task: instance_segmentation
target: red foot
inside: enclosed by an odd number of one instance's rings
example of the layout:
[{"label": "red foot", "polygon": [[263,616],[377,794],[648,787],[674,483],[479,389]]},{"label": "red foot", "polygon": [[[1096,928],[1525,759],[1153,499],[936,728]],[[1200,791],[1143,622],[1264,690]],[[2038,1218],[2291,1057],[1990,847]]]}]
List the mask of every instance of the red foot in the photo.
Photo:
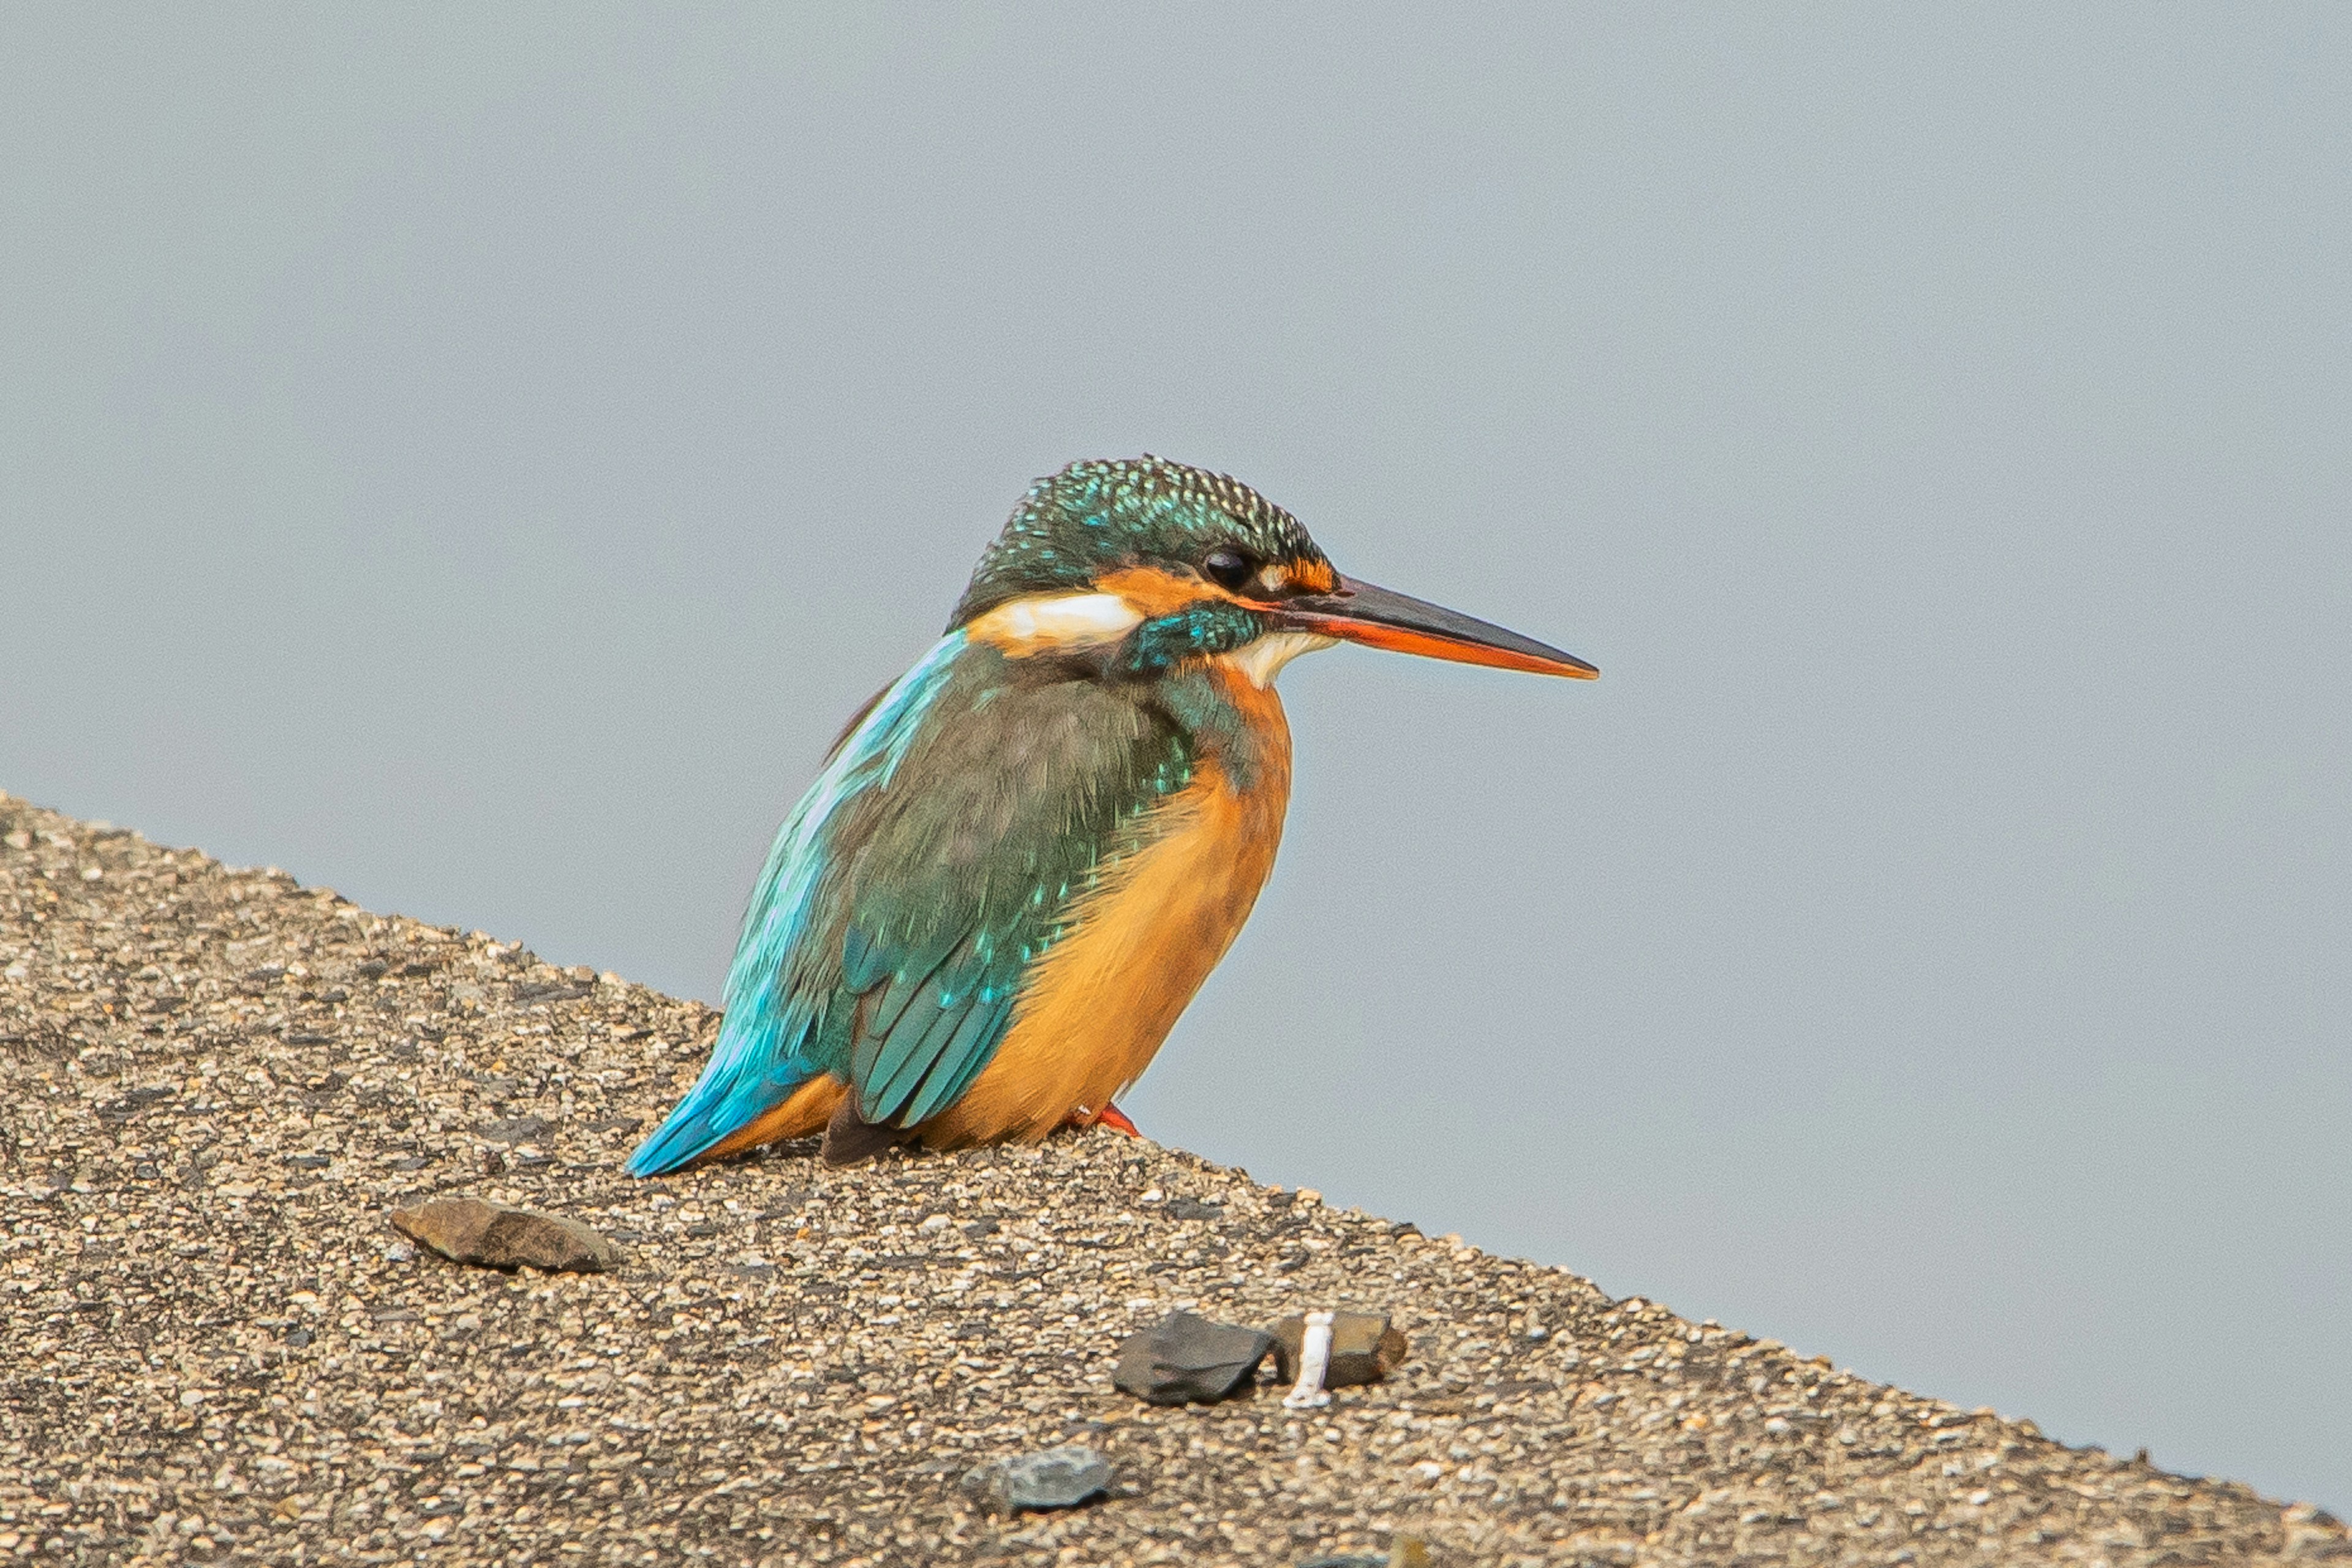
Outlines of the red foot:
[{"label": "red foot", "polygon": [[1096,1126],[1105,1127],[1127,1136],[1139,1138],[1142,1136],[1133,1122],[1113,1104],[1108,1103],[1097,1111],[1074,1113],[1064,1125],[1080,1131]]}]

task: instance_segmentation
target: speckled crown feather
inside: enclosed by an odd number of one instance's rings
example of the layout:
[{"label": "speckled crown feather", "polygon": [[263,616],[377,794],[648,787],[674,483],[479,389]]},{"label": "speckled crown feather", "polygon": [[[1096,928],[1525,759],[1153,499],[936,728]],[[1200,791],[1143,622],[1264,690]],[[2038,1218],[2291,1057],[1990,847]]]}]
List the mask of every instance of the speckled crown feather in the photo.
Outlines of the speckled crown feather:
[{"label": "speckled crown feather", "polygon": [[1145,455],[1132,459],[1082,459],[1034,484],[980,561],[950,623],[950,629],[1025,594],[1081,590],[1109,570],[1149,563],[1193,564],[1218,544],[1237,547],[1262,560],[1325,562],[1322,551],[1292,515],[1232,477]]}]

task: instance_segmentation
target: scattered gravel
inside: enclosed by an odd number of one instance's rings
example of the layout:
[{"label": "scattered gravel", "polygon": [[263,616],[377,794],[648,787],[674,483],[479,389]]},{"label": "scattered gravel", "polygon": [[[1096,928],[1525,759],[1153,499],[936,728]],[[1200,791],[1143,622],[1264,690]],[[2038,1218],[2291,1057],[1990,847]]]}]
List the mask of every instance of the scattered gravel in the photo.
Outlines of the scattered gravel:
[{"label": "scattered gravel", "polygon": [[[1433,1563],[2040,1563],[2126,1565],[2352,1558],[2344,1529],[2323,1512],[2043,1439],[2031,1424],[1958,1409],[1542,1268],[1255,1184],[1244,1173],[1108,1132],[829,1172],[804,1143],[659,1183],[626,1179],[620,1160],[693,1076],[717,1022],[711,1011],[490,940],[367,912],[274,870],[243,871],[0,797],[0,1561],[331,1563],[599,1562],[1290,1563],[1425,1537]],[[1389,1378],[1294,1414],[1264,1373],[1255,1398],[1153,1407],[1111,1386],[1118,1343],[1176,1308],[1255,1326],[1314,1307],[1390,1313],[1412,1350]],[[611,1273],[501,1273],[446,1262],[390,1228],[391,1209],[457,1194],[575,1218],[622,1246]],[[1072,1512],[992,1516],[958,1484],[975,1466],[1075,1443],[1098,1450],[1116,1470],[1106,1498]]]}]

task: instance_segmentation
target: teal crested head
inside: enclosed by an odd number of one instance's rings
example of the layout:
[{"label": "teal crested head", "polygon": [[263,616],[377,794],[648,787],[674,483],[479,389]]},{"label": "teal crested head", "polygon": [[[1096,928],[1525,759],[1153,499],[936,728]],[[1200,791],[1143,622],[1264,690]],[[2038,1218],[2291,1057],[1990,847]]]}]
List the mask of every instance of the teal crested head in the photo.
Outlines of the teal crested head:
[{"label": "teal crested head", "polygon": [[1450,610],[1342,576],[1295,516],[1231,477],[1146,456],[1139,458],[1082,460],[1034,483],[982,558],[950,624],[1013,658],[1084,656],[1114,674],[1149,676],[1196,658],[1227,657],[1261,686],[1297,654],[1344,640],[1456,661],[1580,678],[1596,675],[1593,667],[1547,645]]},{"label": "teal crested head", "polygon": [[1231,591],[1244,585],[1243,563],[1258,572],[1269,566],[1318,585],[1330,568],[1324,553],[1293,516],[1237,479],[1146,455],[1137,459],[1083,459],[1034,483],[979,563],[951,620],[959,626],[1011,601],[1027,596],[1085,592],[1118,574],[1139,569],[1185,572]]}]

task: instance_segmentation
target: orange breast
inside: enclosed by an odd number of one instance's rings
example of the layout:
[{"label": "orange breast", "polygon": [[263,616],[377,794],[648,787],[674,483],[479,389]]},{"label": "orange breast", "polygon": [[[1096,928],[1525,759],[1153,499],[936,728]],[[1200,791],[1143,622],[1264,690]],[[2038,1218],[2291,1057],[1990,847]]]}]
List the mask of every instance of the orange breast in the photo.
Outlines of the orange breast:
[{"label": "orange breast", "polygon": [[934,1147],[955,1147],[1008,1138],[1041,1140],[1081,1107],[1098,1109],[1138,1079],[1194,994],[1238,933],[1275,862],[1287,798],[1290,772],[1287,725],[1275,694],[1228,670],[1227,697],[1241,710],[1257,743],[1250,787],[1240,788],[1213,755],[1198,761],[1192,782],[1163,807],[1165,828],[1149,847],[1128,858],[1080,910],[1076,928],[1041,960],[990,1063],[959,1101],[921,1127],[922,1141]]}]

